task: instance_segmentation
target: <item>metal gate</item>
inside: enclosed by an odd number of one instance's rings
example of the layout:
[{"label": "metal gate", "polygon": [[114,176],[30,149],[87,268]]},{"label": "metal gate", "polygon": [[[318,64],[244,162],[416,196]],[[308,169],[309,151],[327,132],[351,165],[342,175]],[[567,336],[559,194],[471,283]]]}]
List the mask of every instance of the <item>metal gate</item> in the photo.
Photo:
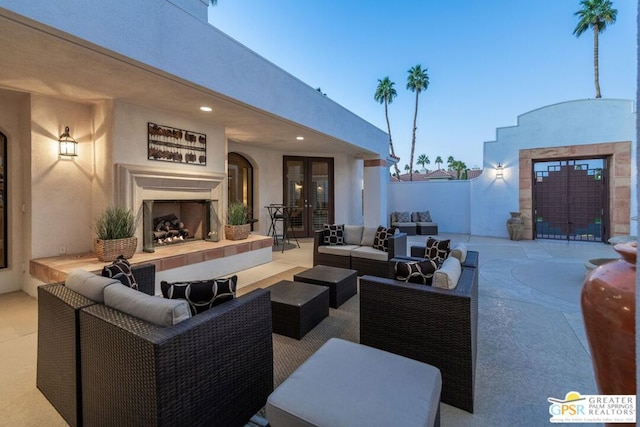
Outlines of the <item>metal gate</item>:
[{"label": "metal gate", "polygon": [[604,241],[609,238],[608,223],[607,162],[603,157],[599,159],[580,159],[534,162],[534,225],[536,238],[567,240]]}]

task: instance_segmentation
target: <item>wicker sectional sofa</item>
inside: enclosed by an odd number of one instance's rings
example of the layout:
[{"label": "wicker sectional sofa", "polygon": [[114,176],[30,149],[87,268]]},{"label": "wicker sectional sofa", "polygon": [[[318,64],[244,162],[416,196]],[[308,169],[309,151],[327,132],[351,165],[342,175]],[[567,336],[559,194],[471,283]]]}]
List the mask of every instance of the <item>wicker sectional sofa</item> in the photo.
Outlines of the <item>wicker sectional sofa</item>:
[{"label": "wicker sectional sofa", "polygon": [[325,229],[315,231],[314,240],[313,265],[325,265],[356,270],[359,276],[366,274],[375,275],[381,277],[388,277],[389,271],[389,260],[398,256],[406,256],[407,250],[407,234],[400,232],[388,237],[388,252],[373,248],[373,237],[378,227],[367,227],[360,225],[344,225],[344,244],[332,245],[326,242],[325,237],[331,232]]},{"label": "wicker sectional sofa", "polygon": [[[243,425],[262,408],[273,389],[273,351],[270,294],[267,289],[258,289],[191,317],[187,300],[171,300],[138,292],[119,283],[104,285],[102,301],[95,301],[60,283],[39,287],[38,386],[70,425]],[[150,317],[167,319],[172,323],[166,326],[144,319]],[[118,297],[124,311],[114,308],[113,296]],[[125,313],[137,311],[140,317]]]},{"label": "wicker sectional sofa", "polygon": [[[79,311],[84,308],[97,303],[96,302],[73,291],[61,283],[38,286],[38,330],[37,373],[36,386],[70,425],[82,425],[80,353]],[[155,264],[143,264],[133,266],[132,271],[140,290],[152,296],[155,288]]]},{"label": "wicker sectional sofa", "polygon": [[456,286],[451,290],[366,275],[360,278],[360,343],[424,362],[439,368],[442,374],[442,401],[470,412],[474,410],[474,391],[477,349],[478,293],[478,251],[467,251]]}]

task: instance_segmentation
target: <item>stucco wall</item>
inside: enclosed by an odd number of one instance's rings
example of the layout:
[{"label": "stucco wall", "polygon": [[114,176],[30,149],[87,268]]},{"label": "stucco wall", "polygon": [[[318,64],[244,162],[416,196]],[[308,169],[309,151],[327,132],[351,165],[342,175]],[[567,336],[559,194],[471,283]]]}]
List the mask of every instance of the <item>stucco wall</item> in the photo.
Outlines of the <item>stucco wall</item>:
[{"label": "stucco wall", "polygon": [[[31,257],[36,258],[57,255],[61,253],[77,253],[89,251],[91,247],[91,231],[92,181],[95,176],[93,145],[92,112],[91,106],[34,95],[31,99],[31,202],[32,216],[31,225],[33,236],[31,243]],[[58,138],[64,131],[65,126],[69,126],[71,136],[78,140],[78,156],[69,158],[59,156]]]},{"label": "stucco wall", "polygon": [[334,157],[334,177],[335,219],[336,223],[357,224],[362,224],[362,186],[363,164],[362,160],[343,155],[333,156],[329,153],[318,153],[284,152],[265,149],[258,146],[234,143],[230,141],[228,147],[229,152],[235,152],[241,154],[249,160],[254,168],[254,202],[255,206],[254,216],[260,220],[255,229],[258,233],[266,235],[269,227],[269,217],[265,206],[274,203],[282,203],[283,199],[282,189],[283,183],[282,173],[283,167],[283,156],[323,157]]},{"label": "stucco wall", "polygon": [[[596,99],[572,101],[547,106],[519,116],[517,126],[498,128],[496,141],[485,142],[483,172],[478,178],[469,181],[419,182],[388,183],[388,212],[396,210],[413,211],[426,209],[430,210],[435,221],[439,222],[439,231],[508,238],[505,224],[510,211],[526,210],[528,206],[520,206],[520,191],[521,183],[519,157],[521,151],[537,148],[579,146],[575,149],[561,151],[564,155],[579,156],[590,151],[579,150],[583,147],[606,143],[627,141],[631,142],[631,165],[636,165],[637,146],[635,129],[636,115],[633,101],[625,100]],[[625,177],[631,187],[630,204],[624,205],[629,211],[627,218],[635,216],[637,211],[637,187],[630,184],[636,182],[637,168],[631,167],[630,177]],[[637,221],[631,220],[628,229],[630,235],[637,235]],[[503,178],[496,178],[495,168],[500,162],[503,166]],[[541,150],[550,153],[560,153],[557,149]]]},{"label": "stucco wall", "polygon": [[[509,217],[508,212],[521,210],[519,199],[520,176],[519,167],[519,153],[521,149],[567,146],[576,146],[589,144],[628,141],[635,147],[635,126],[636,114],[633,101],[627,100],[599,99],[589,99],[564,102],[540,108],[519,116],[516,126],[498,128],[496,141],[485,142],[483,166],[486,172],[473,183],[472,199],[473,213],[471,220],[471,233],[477,235],[507,237],[505,222]],[[632,185],[631,205],[630,212],[637,212],[636,198],[637,189]],[[495,166],[500,162],[504,167],[504,179],[495,179]],[[636,233],[636,221],[631,222],[631,235]],[[631,182],[635,182],[636,168],[632,168]],[[631,163],[635,165],[635,150],[633,150]]]},{"label": "stucco wall", "polygon": [[438,231],[448,233],[469,233],[471,212],[470,201],[471,181],[461,180],[448,181],[392,182],[387,185],[387,209],[390,214],[395,211],[406,211],[410,212],[429,211],[434,222],[438,222]]},{"label": "stucco wall", "polygon": [[[107,206],[113,203],[114,187],[114,163],[151,165],[167,169],[196,169],[226,173],[226,143],[223,129],[204,119],[176,116],[171,114],[121,102],[106,101],[98,104],[83,104],[42,96],[0,91],[0,130],[7,136],[9,143],[9,204],[11,211],[8,224],[10,228],[9,269],[0,269],[0,293],[21,289],[34,296],[38,283],[30,278],[27,270],[29,259],[54,256],[64,253],[92,252],[94,218]],[[200,166],[147,160],[147,125],[149,121],[207,134],[207,166]],[[69,158],[59,157],[57,141],[65,126],[69,126],[71,135],[79,142],[78,157]],[[227,192],[225,187],[219,198],[224,200]]]},{"label": "stucco wall", "polygon": [[[29,188],[23,184],[29,180],[30,168],[23,165],[22,160],[29,157],[29,109],[30,97],[26,94],[8,91],[0,90],[0,130],[7,138],[8,145],[7,150],[8,169],[5,176],[5,181],[7,186],[8,210],[8,219],[7,228],[11,233],[7,240],[8,258],[9,263],[7,268],[0,269],[0,293],[15,291],[21,289],[26,266],[25,253],[29,245],[30,228],[27,220],[30,209],[28,210],[25,199],[29,194]],[[25,212],[21,212],[24,204]]]}]

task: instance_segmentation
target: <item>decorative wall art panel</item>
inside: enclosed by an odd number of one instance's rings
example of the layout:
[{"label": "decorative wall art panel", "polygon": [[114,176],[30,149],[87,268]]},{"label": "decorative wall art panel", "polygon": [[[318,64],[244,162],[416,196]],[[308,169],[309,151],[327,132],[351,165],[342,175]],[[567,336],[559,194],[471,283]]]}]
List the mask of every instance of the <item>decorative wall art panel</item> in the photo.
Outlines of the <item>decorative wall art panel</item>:
[{"label": "decorative wall art panel", "polygon": [[206,166],[206,135],[199,133],[156,124],[148,122],[148,159],[168,162],[192,164]]}]

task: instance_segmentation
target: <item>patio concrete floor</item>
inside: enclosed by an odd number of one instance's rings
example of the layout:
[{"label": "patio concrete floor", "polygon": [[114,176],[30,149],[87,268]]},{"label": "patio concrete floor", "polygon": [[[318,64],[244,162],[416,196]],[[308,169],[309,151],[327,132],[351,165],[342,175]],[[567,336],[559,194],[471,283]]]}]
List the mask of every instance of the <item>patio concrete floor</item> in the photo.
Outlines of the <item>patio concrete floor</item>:
[{"label": "patio concrete floor", "polygon": [[[511,425],[536,427],[549,424],[549,397],[563,398],[570,390],[584,394],[598,394],[580,309],[580,294],[585,276],[585,261],[597,258],[620,258],[612,246],[604,243],[543,240],[512,241],[508,239],[443,233],[436,238],[466,243],[469,249],[479,251],[479,321],[474,415],[445,404],[442,405],[442,426],[502,426]],[[271,263],[239,273],[242,282],[250,283],[256,275],[268,275],[287,270],[295,266],[311,266],[313,241],[306,239],[301,242],[302,249],[290,249],[282,253],[274,251]],[[424,245],[427,236],[408,236],[408,245]]]},{"label": "patio concrete floor", "polygon": [[[442,426],[477,426],[500,425],[539,426],[549,422],[547,397],[563,398],[568,391],[577,391],[582,394],[597,394],[590,357],[583,326],[579,298],[585,272],[585,261],[596,258],[618,258],[610,244],[537,240],[521,241],[456,234],[440,234],[438,238],[449,238],[454,242],[466,242],[468,248],[480,252],[478,357],[476,375],[476,407],[473,414],[442,404]],[[37,341],[37,301],[21,292],[0,295],[0,353],[4,356],[0,368],[0,425],[65,425],[62,419],[35,386],[35,372]],[[313,243],[311,239],[302,239],[300,248],[288,249],[283,253],[274,249],[272,262],[239,272],[239,283],[246,285],[295,267],[311,267]],[[426,236],[410,236],[408,246],[424,244]]]}]

